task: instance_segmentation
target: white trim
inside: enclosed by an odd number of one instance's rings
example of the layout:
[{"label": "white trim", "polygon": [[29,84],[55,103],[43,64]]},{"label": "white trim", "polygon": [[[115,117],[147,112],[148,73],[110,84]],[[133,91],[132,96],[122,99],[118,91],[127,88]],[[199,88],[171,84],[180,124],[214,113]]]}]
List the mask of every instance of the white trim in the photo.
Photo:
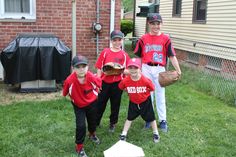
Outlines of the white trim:
[{"label": "white trim", "polygon": [[[110,16],[110,33],[114,30],[115,20],[115,0],[111,0]],[[111,44],[110,42],[110,46],[111,48]]]},{"label": "white trim", "polygon": [[4,79],[3,76],[4,76],[3,73],[3,67],[0,61],[0,81]]},{"label": "white trim", "polygon": [[28,19],[33,20],[31,19],[36,19],[36,0],[30,0],[30,13],[5,13],[4,10],[5,10],[4,7],[5,6],[4,3],[5,0],[0,0],[0,20],[5,19],[24,19],[22,20]]}]

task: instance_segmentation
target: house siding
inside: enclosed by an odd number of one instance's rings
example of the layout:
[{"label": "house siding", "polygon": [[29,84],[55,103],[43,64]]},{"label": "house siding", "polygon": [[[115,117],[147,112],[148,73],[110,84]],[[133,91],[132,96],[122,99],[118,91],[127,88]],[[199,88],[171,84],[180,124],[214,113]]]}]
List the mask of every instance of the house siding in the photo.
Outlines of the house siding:
[{"label": "house siding", "polygon": [[[143,35],[144,33],[145,35],[146,29],[146,18],[144,17],[137,17],[136,15],[135,20],[135,36],[139,37]],[[140,8],[138,6],[141,4],[150,2],[147,0],[136,0],[136,4],[135,15],[140,12]]]},{"label": "house siding", "polygon": [[206,24],[196,24],[192,23],[193,5],[193,0],[182,0],[182,8],[181,17],[172,17],[172,9],[173,1],[167,0],[160,0],[160,13],[163,18],[163,27],[162,31],[170,34],[172,38],[175,48],[205,55],[236,61],[236,0],[220,0],[222,1],[214,0],[208,0],[207,9],[207,13]]},{"label": "house siding", "polygon": [[[28,22],[26,21],[22,22],[4,21],[0,21],[0,52],[6,47],[8,43],[14,39],[19,33],[48,33],[53,34],[60,38],[69,48],[72,48],[72,1],[58,0],[52,0],[48,1],[42,0],[36,0],[36,22]],[[92,30],[92,23],[96,21],[96,1],[91,1],[77,0],[77,14],[76,12],[77,18],[77,38],[76,42],[77,52],[88,57],[91,62],[89,63],[94,63],[97,57],[96,54],[96,45],[95,34]],[[103,27],[101,32],[99,35],[99,52],[104,48],[109,46],[110,20],[110,1],[106,0],[100,0],[100,22]],[[115,29],[120,29],[120,19],[121,15],[120,11],[121,7],[121,1],[115,0]]]}]

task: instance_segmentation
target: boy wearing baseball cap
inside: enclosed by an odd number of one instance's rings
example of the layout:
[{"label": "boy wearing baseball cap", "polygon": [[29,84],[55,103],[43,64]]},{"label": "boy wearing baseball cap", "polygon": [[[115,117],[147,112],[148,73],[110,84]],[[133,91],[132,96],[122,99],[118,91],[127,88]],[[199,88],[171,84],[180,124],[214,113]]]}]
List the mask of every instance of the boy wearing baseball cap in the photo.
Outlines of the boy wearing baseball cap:
[{"label": "boy wearing baseball cap", "polygon": [[113,132],[115,131],[115,127],[118,122],[119,113],[122,93],[123,91],[119,89],[118,85],[121,80],[122,80],[124,76],[123,71],[121,73],[117,74],[108,74],[103,71],[104,67],[107,63],[111,63],[118,64],[125,68],[130,58],[126,52],[122,50],[122,46],[124,35],[120,30],[113,30],[110,35],[111,43],[111,47],[109,48],[105,48],[100,54],[95,65],[97,69],[97,76],[101,77],[102,79],[102,89],[98,97],[98,110],[97,125],[99,126],[100,124],[107,105],[107,102],[110,100],[111,109],[109,127],[109,132]]},{"label": "boy wearing baseball cap", "polygon": [[[165,67],[167,63],[168,58],[169,58],[173,66],[179,75],[180,77],[181,72],[178,61],[176,57],[176,54],[170,39],[169,35],[162,33],[161,29],[163,21],[161,15],[158,13],[149,13],[147,17],[148,22],[148,26],[150,31],[144,35],[138,40],[134,53],[141,58],[142,62],[142,73],[151,80],[155,86],[155,91],[151,95],[154,102],[154,95],[155,95],[157,114],[158,112],[158,117],[160,128],[163,132],[167,132],[168,130],[166,112],[165,89],[165,88],[160,86],[158,79],[159,72],[163,72],[166,70]],[[149,128],[149,123],[146,123],[146,127]]]},{"label": "boy wearing baseball cap", "polygon": [[100,141],[98,138],[95,133],[96,129],[96,119],[97,107],[96,109],[97,98],[98,92],[101,87],[101,79],[97,77],[92,73],[88,70],[88,61],[86,57],[82,56],[75,56],[72,60],[72,66],[73,72],[67,78],[64,82],[63,89],[63,93],[62,91],[63,96],[69,95],[71,100],[72,105],[73,107],[76,120],[76,131],[75,135],[76,151],[80,157],[87,157],[87,156],[84,150],[83,143],[85,139],[86,133],[86,119],[87,121],[88,128],[89,134],[89,139],[99,145]]},{"label": "boy wearing baseball cap", "polygon": [[155,143],[159,142],[160,137],[158,131],[153,108],[150,93],[152,91],[154,91],[154,86],[152,82],[141,73],[141,60],[138,58],[133,58],[129,60],[127,67],[128,67],[129,75],[125,78],[119,83],[119,88],[123,90],[127,91],[129,98],[129,103],[127,119],[124,125],[124,127],[121,135],[120,136],[120,140],[126,140],[127,133],[131,125],[132,121],[136,119],[139,115],[147,122],[150,122],[151,126],[153,130],[153,140]]}]

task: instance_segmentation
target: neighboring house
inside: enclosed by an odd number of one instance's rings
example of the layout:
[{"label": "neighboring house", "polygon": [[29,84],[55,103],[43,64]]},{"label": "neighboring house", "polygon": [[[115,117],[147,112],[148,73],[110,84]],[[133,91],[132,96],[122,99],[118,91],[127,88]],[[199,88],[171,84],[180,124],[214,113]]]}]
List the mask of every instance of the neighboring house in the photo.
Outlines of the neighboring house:
[{"label": "neighboring house", "polygon": [[[146,31],[146,19],[145,17],[141,17],[135,16],[134,22],[135,26],[135,31],[134,29],[135,35],[135,36],[139,37],[143,35]],[[140,7],[138,6],[144,5],[148,5],[149,0],[134,0],[136,1],[135,5],[136,3],[136,7],[134,11],[135,15],[140,12]]]},{"label": "neighboring house", "polygon": [[[163,27],[162,31],[166,33],[170,34],[179,59],[193,64],[199,67],[203,67],[220,72],[228,73],[236,75],[236,13],[236,1],[232,0],[226,0],[222,1],[214,0],[160,0],[159,11],[163,18]],[[140,17],[136,17],[135,22],[136,22],[135,29],[136,35],[139,36],[144,32],[145,23],[139,21]],[[143,0],[136,0],[136,13],[139,12],[137,9],[140,4],[143,3]],[[147,20],[144,17],[143,20]]]},{"label": "neighboring house", "polygon": [[123,19],[129,20],[133,20],[133,11],[130,11],[123,14]]},{"label": "neighboring house", "polygon": [[[53,34],[60,38],[68,47],[72,49],[72,3],[76,1],[76,44],[77,52],[88,57],[92,68],[95,61],[97,57],[97,53],[99,52],[104,48],[109,46],[109,35],[112,30],[120,28],[121,6],[121,1],[117,0],[97,0],[91,1],[77,0],[52,0],[48,1],[42,0],[30,0],[26,1],[12,0],[0,0],[0,52],[7,46],[9,42],[13,40],[18,34],[23,33],[46,33]],[[93,24],[99,22],[102,26],[102,30],[97,36],[93,29]],[[0,80],[3,76],[3,73],[2,67],[0,64]]]}]

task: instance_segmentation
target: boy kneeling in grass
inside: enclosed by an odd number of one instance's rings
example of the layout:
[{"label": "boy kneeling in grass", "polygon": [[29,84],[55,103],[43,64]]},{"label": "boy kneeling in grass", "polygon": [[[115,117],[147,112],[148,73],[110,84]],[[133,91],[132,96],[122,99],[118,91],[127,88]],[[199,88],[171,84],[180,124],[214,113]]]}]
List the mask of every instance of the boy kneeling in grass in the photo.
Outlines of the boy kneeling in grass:
[{"label": "boy kneeling in grass", "polygon": [[160,137],[158,131],[153,108],[150,93],[152,91],[154,91],[154,86],[152,82],[141,73],[141,60],[138,58],[134,58],[130,59],[127,66],[129,73],[130,74],[119,83],[119,88],[127,91],[130,101],[129,100],[129,105],[127,119],[124,125],[124,127],[121,135],[120,136],[120,140],[126,140],[127,134],[133,120],[134,120],[140,115],[145,122],[150,122],[153,130],[153,140],[155,143],[159,142]]},{"label": "boy kneeling in grass", "polygon": [[98,92],[101,87],[102,82],[100,78],[95,76],[94,74],[89,71],[88,70],[88,61],[86,57],[82,56],[75,56],[72,60],[72,66],[73,70],[72,74],[70,74],[64,82],[63,89],[63,96],[65,96],[69,94],[74,111],[76,120],[76,133],[75,135],[76,151],[80,157],[87,157],[87,156],[84,150],[83,143],[85,139],[86,133],[86,120],[87,120],[89,135],[89,139],[95,143],[100,145],[100,141],[98,138],[95,133],[96,129],[96,125],[97,103],[97,98]]}]

